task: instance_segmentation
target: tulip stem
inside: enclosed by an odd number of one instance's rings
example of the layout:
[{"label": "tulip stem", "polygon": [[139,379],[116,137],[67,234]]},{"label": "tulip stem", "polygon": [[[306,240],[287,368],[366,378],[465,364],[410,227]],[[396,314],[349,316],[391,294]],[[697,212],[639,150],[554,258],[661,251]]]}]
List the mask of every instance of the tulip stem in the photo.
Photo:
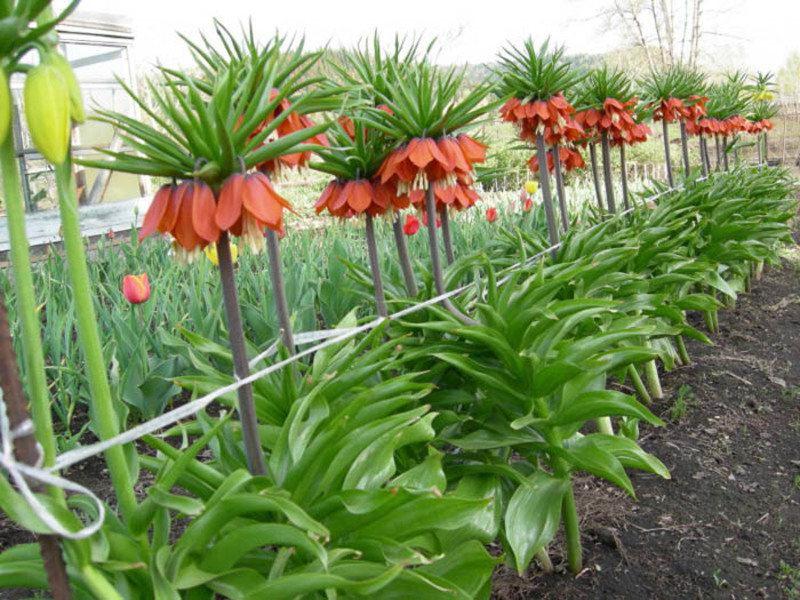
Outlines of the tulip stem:
[{"label": "tulip stem", "polygon": [[720,136],[719,134],[715,134],[716,158],[717,156],[716,165],[716,171],[720,171],[722,164],[722,154]]},{"label": "tulip stem", "polygon": [[[42,447],[44,467],[52,465],[56,456],[56,447],[44,361],[40,335],[39,322],[25,221],[25,211],[17,160],[15,154],[13,137],[9,131],[0,148],[0,172],[2,176],[8,233],[9,237],[17,313],[21,322],[22,340],[22,355],[25,362],[25,377],[31,405],[32,418],[37,434],[37,438]],[[56,498],[63,498],[63,494],[56,488],[51,488],[51,494]]]},{"label": "tulip stem", "polygon": [[[223,231],[217,243],[218,262],[229,335],[236,379],[245,379],[249,374],[249,366],[247,358],[244,334],[235,281],[229,236],[227,231]],[[266,474],[266,467],[258,431],[258,424],[252,390],[252,385],[249,383],[238,388],[238,409],[240,416],[245,453],[249,471],[256,476]]]},{"label": "tulip stem", "polygon": [[665,153],[666,168],[667,180],[670,188],[674,187],[674,180],[671,161],[669,135],[669,127],[666,118],[662,116],[662,125],[664,149]]},{"label": "tulip stem", "polygon": [[[549,238],[551,246],[556,246],[559,241],[559,236],[554,211],[549,179],[549,174],[547,166],[547,153],[543,133],[537,133],[537,157],[539,165],[539,177],[547,222]],[[557,250],[553,248],[550,253],[555,261],[557,254]]]},{"label": "tulip stem", "polygon": [[597,202],[600,209],[601,213],[605,210],[600,184],[599,175],[596,143],[592,142],[589,145],[591,168],[593,180]]},{"label": "tulip stem", "polygon": [[626,211],[630,210],[629,192],[628,187],[627,172],[626,151],[624,142],[619,145],[619,148],[621,179],[623,202]]},{"label": "tulip stem", "polygon": [[601,141],[604,177],[606,192],[606,197],[608,205],[609,213],[616,214],[616,209],[613,184],[611,164],[610,143],[607,132],[603,131],[601,135]]},{"label": "tulip stem", "polygon": [[559,203],[561,222],[564,232],[569,231],[569,222],[565,190],[560,155],[559,145],[557,143],[552,146],[551,152],[553,157],[554,167],[554,175],[556,183],[556,187]]},{"label": "tulip stem", "polygon": [[409,257],[406,237],[397,211],[393,211],[392,220],[393,230],[400,264],[409,296],[414,297],[418,296],[418,289]]},{"label": "tulip stem", "polygon": [[284,279],[282,273],[279,242],[276,232],[271,229],[266,229],[266,235],[270,275],[276,307],[281,328],[281,334],[283,343],[290,355],[295,355],[295,346],[293,338],[293,334],[288,307],[288,302],[286,296]]},{"label": "tulip stem", "polygon": [[[98,329],[98,323],[90,291],[92,287],[88,272],[85,250],[80,228],[71,164],[68,156],[64,163],[55,166],[62,230],[72,288],[72,295],[77,317],[78,338],[85,358],[91,396],[91,411],[92,419],[100,438],[104,440],[114,437],[119,431],[119,416],[115,409],[106,371],[106,364]],[[123,448],[117,445],[105,451],[106,461],[122,514],[126,519],[130,519],[137,505],[133,484]]]},{"label": "tulip stem", "polygon": [[381,274],[374,228],[374,222],[373,218],[370,214],[366,214],[366,238],[369,262],[373,283],[377,312],[379,316],[384,317],[388,316]]},{"label": "tulip stem", "polygon": [[442,235],[444,243],[445,253],[448,265],[452,265],[454,261],[454,254],[453,249],[450,229],[449,214],[447,208],[443,208],[440,212]]},{"label": "tulip stem", "polygon": [[[439,255],[436,228],[436,218],[435,195],[433,182],[430,182],[426,191],[426,202],[427,224],[430,254],[431,254],[433,277],[437,295],[441,295],[445,293],[445,289],[442,272],[441,260]],[[467,325],[475,325],[479,323],[465,315],[453,305],[449,298],[445,298],[442,302],[443,306],[460,321]]]},{"label": "tulip stem", "polygon": [[766,166],[768,166],[768,157],[769,153],[768,148],[768,132],[764,130],[763,134],[763,160]]},{"label": "tulip stem", "polygon": [[688,180],[691,172],[689,157],[689,151],[687,130],[685,120],[680,120],[680,130],[682,154],[685,176]]}]

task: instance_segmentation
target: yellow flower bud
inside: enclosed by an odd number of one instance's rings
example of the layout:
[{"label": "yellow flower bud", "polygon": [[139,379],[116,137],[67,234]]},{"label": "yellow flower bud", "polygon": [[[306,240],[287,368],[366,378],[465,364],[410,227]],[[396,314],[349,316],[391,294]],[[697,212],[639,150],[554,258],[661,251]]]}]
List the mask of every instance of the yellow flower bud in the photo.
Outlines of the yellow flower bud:
[{"label": "yellow flower bud", "polygon": [[47,54],[44,60],[45,63],[54,67],[58,70],[65,82],[69,95],[69,102],[70,116],[73,122],[80,125],[86,121],[86,116],[81,92],[79,84],[70,64],[60,53],[54,51]]},{"label": "yellow flower bud", "polygon": [[0,144],[4,141],[9,132],[11,121],[11,99],[9,87],[5,72],[0,66]]},{"label": "yellow flower bud", "polygon": [[34,145],[44,158],[53,164],[60,165],[66,160],[70,138],[69,101],[68,87],[58,69],[49,64],[40,64],[31,70],[26,77],[24,92],[25,115]]},{"label": "yellow flower bud", "polygon": [[528,195],[534,195],[538,190],[538,183],[532,180],[528,180],[525,184],[525,191],[526,191]]}]

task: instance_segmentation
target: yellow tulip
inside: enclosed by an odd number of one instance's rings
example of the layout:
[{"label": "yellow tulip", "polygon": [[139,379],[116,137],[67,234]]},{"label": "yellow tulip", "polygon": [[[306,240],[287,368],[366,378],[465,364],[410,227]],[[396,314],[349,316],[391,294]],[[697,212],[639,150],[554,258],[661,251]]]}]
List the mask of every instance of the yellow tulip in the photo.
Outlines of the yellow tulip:
[{"label": "yellow tulip", "polygon": [[[218,266],[219,263],[216,244],[209,244],[205,249],[205,254],[207,258],[214,266]],[[232,242],[230,245],[232,262],[236,264],[238,257],[238,246]]]},{"label": "yellow tulip", "polygon": [[532,180],[528,180],[525,184],[525,191],[526,191],[528,195],[534,195],[538,190],[538,186],[537,182]]}]

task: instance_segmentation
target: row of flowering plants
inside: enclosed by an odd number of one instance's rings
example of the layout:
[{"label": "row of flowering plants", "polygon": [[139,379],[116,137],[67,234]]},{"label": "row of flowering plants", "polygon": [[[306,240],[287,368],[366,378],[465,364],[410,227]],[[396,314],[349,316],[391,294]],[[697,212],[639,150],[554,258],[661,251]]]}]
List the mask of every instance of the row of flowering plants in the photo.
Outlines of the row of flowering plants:
[{"label": "row of flowering plants", "polygon": [[[192,370],[170,380],[194,397],[217,394],[217,405],[139,437],[140,447],[112,445],[104,450],[115,502],[38,487],[40,510],[5,477],[0,477],[0,507],[17,523],[40,536],[41,548],[25,543],[0,554],[0,586],[52,589],[56,598],[490,598],[492,569],[501,561],[484,546],[499,538],[507,560],[523,573],[535,557],[544,570],[553,570],[549,547],[562,522],[566,540],[565,562],[574,574],[582,570],[581,533],[573,486],[575,472],[591,473],[634,495],[626,467],[669,476],[664,464],[638,446],[639,423],[664,424],[645,405],[660,396],[655,360],[669,368],[689,362],[683,338],[709,339],[686,321],[686,310],[703,311],[713,332],[721,295],[732,299],[749,284],[754,266],[773,258],[793,213],[789,180],[783,172],[740,169],[666,197],[652,212],[600,219],[590,228],[571,227],[562,184],[557,183],[564,243],[532,262],[525,259],[548,243],[522,228],[499,235],[492,254],[520,260],[515,272],[500,279],[484,247],[455,261],[449,219],[479,201],[474,178],[488,151],[473,129],[496,110],[519,127],[524,142],[535,143],[540,167],[551,157],[557,180],[563,149],[575,153],[580,143],[629,144],[646,134],[626,79],[604,69],[587,78],[581,123],[565,94],[580,80],[558,51],[530,44],[504,52],[499,77],[465,90],[463,70],[436,67],[418,43],[385,51],[377,40],[331,68],[334,78],[323,77],[322,55],[277,37],[262,45],[249,30],[237,37],[217,23],[215,39],[188,43],[197,64],[192,74],[163,67],[146,85],[153,103],[126,89],[147,117],[144,121],[103,109],[94,117],[117,128],[127,148],[84,165],[164,178],[138,232],[141,240],[161,233],[169,242],[178,277],[188,277],[204,255],[215,262],[227,335],[217,340],[183,329],[182,338],[164,332],[165,345]],[[406,285],[405,298],[386,299],[375,228],[377,218],[390,219],[397,235],[419,210],[427,230],[433,292],[442,296],[459,275],[484,269],[457,306],[446,297],[399,322],[380,321],[363,338],[332,341],[309,357],[245,383],[250,373],[296,352],[279,248],[291,206],[279,189],[282,172],[307,165],[332,176],[315,209],[338,219],[363,219],[376,314],[386,316],[390,299],[411,305],[419,292],[402,234],[394,238]],[[32,25],[46,2],[3,3],[15,20],[11,42],[4,40],[3,73],[26,73],[26,117],[38,149],[57,169],[65,243],[84,359],[90,386],[89,408],[100,439],[109,440],[128,424],[105,361],[80,230],[70,161],[70,123],[85,116],[69,66],[46,44],[57,19]],[[43,467],[53,466],[56,454],[21,203],[10,136],[0,127],[18,305],[35,433],[41,444]],[[276,356],[255,353],[243,327],[233,247],[254,257],[267,250],[260,272],[268,279],[282,336]],[[134,307],[147,303],[151,281],[142,275],[122,282],[123,292]],[[559,239],[546,167],[539,168],[551,244]],[[20,59],[31,50],[42,53],[40,67],[22,68]],[[337,323],[345,331],[359,326],[357,307]],[[3,377],[4,403],[21,394]],[[629,380],[637,396],[606,387]],[[442,266],[437,221],[450,266]],[[14,353],[0,353],[7,374]],[[498,213],[490,207],[485,220],[495,224]]]}]

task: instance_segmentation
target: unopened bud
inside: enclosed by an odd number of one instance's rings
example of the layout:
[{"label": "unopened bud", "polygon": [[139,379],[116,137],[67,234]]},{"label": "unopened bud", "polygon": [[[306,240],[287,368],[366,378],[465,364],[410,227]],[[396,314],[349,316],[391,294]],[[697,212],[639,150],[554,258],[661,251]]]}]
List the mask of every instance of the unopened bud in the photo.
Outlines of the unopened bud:
[{"label": "unopened bud", "polygon": [[53,51],[46,55],[44,62],[54,67],[58,70],[65,82],[69,96],[69,102],[70,116],[73,122],[80,125],[86,121],[86,116],[81,91],[76,77],[70,64],[60,53]]},{"label": "unopened bud", "polygon": [[69,94],[67,86],[59,70],[51,65],[43,63],[34,68],[27,74],[24,91],[25,115],[34,145],[44,158],[55,165],[60,165],[66,160],[70,137],[69,108]]}]

